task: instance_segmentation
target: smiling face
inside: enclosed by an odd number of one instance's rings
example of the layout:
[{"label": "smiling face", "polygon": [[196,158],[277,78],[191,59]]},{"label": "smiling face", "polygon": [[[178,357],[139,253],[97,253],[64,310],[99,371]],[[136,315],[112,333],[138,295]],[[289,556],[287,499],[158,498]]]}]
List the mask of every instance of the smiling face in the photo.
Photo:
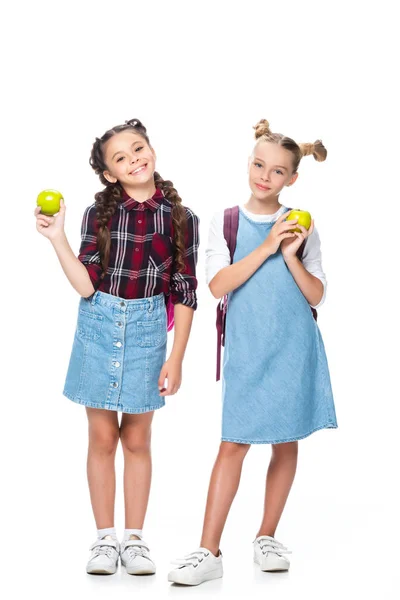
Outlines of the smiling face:
[{"label": "smiling face", "polygon": [[104,145],[103,150],[105,164],[107,165],[107,170],[103,173],[105,178],[111,183],[119,182],[123,187],[131,188],[148,184],[154,177],[156,155],[154,151],[148,144],[144,138],[130,128],[128,130],[117,133],[110,138]]},{"label": "smiling face", "polygon": [[276,143],[265,141],[260,141],[255,147],[252,155],[249,161],[249,184],[253,195],[257,200],[262,201],[276,198],[284,187],[292,185],[297,179],[298,174],[293,172],[293,157],[292,153]]}]

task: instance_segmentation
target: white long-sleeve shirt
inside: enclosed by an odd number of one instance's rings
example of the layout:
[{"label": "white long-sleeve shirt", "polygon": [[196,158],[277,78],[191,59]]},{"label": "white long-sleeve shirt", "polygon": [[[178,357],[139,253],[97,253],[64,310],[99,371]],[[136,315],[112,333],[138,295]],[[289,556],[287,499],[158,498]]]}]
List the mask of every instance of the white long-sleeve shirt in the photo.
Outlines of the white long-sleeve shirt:
[{"label": "white long-sleeve shirt", "polygon": [[[213,217],[210,225],[208,241],[206,252],[206,279],[208,285],[220,270],[230,265],[231,261],[229,249],[225,239],[223,230],[224,222],[224,211],[219,211]],[[322,268],[322,262],[320,238],[315,227],[313,233],[307,238],[303,253],[302,262],[305,269],[322,282],[324,290],[321,300],[318,304],[311,307],[316,308],[321,306],[325,300],[327,285],[327,280]],[[283,213],[287,208],[283,205],[275,214],[265,215],[250,213],[243,205],[239,208],[249,219],[255,222],[275,222]]]}]

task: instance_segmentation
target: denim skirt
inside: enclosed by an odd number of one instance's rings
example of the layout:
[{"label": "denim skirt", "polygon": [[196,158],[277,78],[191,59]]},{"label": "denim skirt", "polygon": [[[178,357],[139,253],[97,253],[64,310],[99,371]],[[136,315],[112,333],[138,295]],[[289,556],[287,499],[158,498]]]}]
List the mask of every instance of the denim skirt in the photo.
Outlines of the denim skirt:
[{"label": "denim skirt", "polygon": [[158,381],[161,369],[166,359],[167,333],[167,318],[164,294],[143,299],[125,299],[97,291],[89,298],[81,298],[74,341],[63,393],[67,397],[77,403],[90,407],[132,413],[141,413],[155,410],[165,405],[165,399],[159,395]]}]

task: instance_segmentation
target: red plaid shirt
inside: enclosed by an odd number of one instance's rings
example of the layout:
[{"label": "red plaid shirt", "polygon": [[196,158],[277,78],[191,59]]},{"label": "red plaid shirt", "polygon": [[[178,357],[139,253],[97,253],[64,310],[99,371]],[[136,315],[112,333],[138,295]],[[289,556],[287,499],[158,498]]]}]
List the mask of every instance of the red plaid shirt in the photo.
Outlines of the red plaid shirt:
[{"label": "red plaid shirt", "polygon": [[196,271],[197,256],[199,241],[198,227],[199,219],[190,209],[185,208],[187,217],[186,248],[184,257],[185,267],[184,272],[177,272],[173,259],[173,238],[172,203],[157,189],[152,198],[142,203],[135,201],[124,192],[122,200],[108,224],[111,235],[111,245],[109,265],[105,278],[101,279],[102,270],[97,245],[97,236],[98,228],[95,203],[88,207],[84,214],[81,231],[81,245],[78,258],[86,267],[95,289],[123,298],[130,299],[149,297],[163,293],[171,296],[173,304],[180,303],[192,308],[197,309],[196,291],[197,286]]}]

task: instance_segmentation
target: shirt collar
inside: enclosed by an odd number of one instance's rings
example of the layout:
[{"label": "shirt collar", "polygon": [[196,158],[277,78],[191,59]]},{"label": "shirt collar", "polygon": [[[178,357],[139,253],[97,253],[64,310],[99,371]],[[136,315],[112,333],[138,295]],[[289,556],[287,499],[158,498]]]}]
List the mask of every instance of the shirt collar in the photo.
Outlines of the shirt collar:
[{"label": "shirt collar", "polygon": [[139,202],[132,198],[123,189],[122,200],[121,204],[127,211],[134,210],[143,211],[148,209],[154,212],[158,209],[162,202],[164,198],[163,194],[161,190],[157,188],[155,194],[149,199],[143,202]]}]

